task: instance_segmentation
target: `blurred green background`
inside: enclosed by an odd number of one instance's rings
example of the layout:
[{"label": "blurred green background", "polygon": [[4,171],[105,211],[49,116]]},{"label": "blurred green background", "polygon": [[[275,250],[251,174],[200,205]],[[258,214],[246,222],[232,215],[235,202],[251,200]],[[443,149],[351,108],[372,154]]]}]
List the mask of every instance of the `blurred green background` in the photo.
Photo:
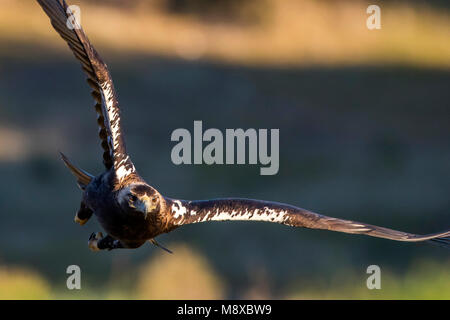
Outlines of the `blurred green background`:
[{"label": "blurred green background", "polygon": [[[198,199],[236,196],[285,202],[331,216],[355,220],[416,233],[438,232],[450,228],[450,125],[450,30],[449,7],[446,1],[359,1],[229,0],[77,1],[86,33],[110,67],[119,96],[129,152],[144,178],[167,197]],[[82,228],[72,222],[82,194],[57,155],[60,149],[84,169],[97,174],[103,170],[92,99],[78,63],[50,25],[46,16],[34,1],[2,0],[0,14],[0,273],[0,298],[80,299],[135,298],[151,299],[282,298],[393,299],[450,298],[450,254],[446,249],[425,244],[408,244],[367,237],[285,227],[277,224],[233,222],[190,225],[159,239],[176,253],[170,256],[147,244],[138,250],[91,253],[86,246],[90,233],[102,230],[94,218]],[[202,120],[204,128],[280,128],[280,170],[277,176],[259,176],[259,166],[174,166],[170,159],[170,133],[177,128],[192,129],[194,120]],[[366,9],[369,4],[381,5],[382,30],[366,30]],[[82,291],[66,289],[67,265],[78,264],[82,271]],[[382,290],[366,289],[366,268],[375,263],[382,270]]]}]

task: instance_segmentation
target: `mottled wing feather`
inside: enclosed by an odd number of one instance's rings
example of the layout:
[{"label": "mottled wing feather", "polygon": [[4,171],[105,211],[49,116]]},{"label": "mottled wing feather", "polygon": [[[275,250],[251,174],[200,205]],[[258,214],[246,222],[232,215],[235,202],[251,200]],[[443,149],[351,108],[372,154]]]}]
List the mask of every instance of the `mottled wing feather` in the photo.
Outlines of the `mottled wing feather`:
[{"label": "mottled wing feather", "polygon": [[[103,160],[105,167],[108,169],[114,168],[118,181],[124,180],[129,175],[135,172],[134,166],[127,154],[121,128],[120,111],[113,83],[107,67],[89,41],[82,28],[73,17],[73,13],[64,0],[37,0],[45,12],[49,17],[54,28],[67,43],[75,56],[81,64],[84,71],[88,77],[87,81],[92,90],[92,95],[96,102],[95,109],[98,115],[99,135],[102,147],[104,149]],[[74,28],[69,28],[67,22],[69,18]]]},{"label": "mottled wing feather", "polygon": [[353,234],[361,234],[376,237],[399,241],[414,242],[431,240],[432,241],[450,247],[450,231],[426,235],[420,235],[398,231],[363,223],[324,216],[310,211],[293,206],[274,202],[246,199],[219,199],[196,201],[174,200],[169,199],[170,207],[171,224],[177,226],[195,223],[211,221],[262,221],[280,223],[289,226],[328,230]]}]

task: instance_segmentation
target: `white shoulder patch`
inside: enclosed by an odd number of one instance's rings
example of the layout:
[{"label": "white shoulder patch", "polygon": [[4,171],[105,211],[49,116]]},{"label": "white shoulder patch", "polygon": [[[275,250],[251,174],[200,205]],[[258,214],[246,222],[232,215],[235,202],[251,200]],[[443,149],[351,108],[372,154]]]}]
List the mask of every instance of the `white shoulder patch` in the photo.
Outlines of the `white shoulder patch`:
[{"label": "white shoulder patch", "polygon": [[286,211],[280,210],[271,209],[265,206],[264,209],[257,209],[251,210],[245,209],[245,211],[235,211],[219,212],[218,210],[209,217],[210,212],[199,222],[203,222],[208,220],[213,221],[227,221],[231,220],[240,221],[262,221],[279,223],[283,223],[289,218]]},{"label": "white shoulder patch", "polygon": [[130,160],[129,156],[120,152],[119,150],[121,133],[120,126],[120,119],[119,108],[113,104],[115,99],[111,82],[107,81],[101,85],[104,104],[105,121],[105,125],[108,130],[108,142],[110,150],[110,155],[114,162],[114,168],[116,172],[117,179],[120,181],[136,171],[134,166]]},{"label": "white shoulder patch", "polygon": [[289,218],[288,212],[284,210],[278,210],[265,207],[262,209],[245,209],[226,211],[220,211],[220,209],[210,210],[200,215],[194,210],[189,211],[178,199],[172,206],[172,212],[175,223],[179,225],[183,224],[187,215],[192,216],[197,216],[194,221],[190,220],[190,223],[198,223],[208,221],[262,221],[280,223],[286,223]]},{"label": "white shoulder patch", "polygon": [[101,85],[103,98],[106,107],[107,119],[105,116],[105,121],[106,121],[105,125],[108,127],[111,134],[111,149],[114,150],[118,147],[118,138],[120,135],[120,116],[118,110],[118,108],[114,108],[114,97],[112,87],[108,80]]},{"label": "white shoulder patch", "polygon": [[181,201],[177,200],[176,200],[172,206],[172,213],[174,218],[177,219],[184,216],[187,212],[187,208],[186,207],[182,205]]}]

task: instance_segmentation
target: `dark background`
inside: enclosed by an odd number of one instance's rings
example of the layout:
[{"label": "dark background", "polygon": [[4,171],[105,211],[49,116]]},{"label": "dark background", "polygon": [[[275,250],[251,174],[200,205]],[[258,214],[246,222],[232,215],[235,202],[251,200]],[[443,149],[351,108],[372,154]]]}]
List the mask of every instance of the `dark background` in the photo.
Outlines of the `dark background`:
[{"label": "dark background", "polygon": [[[401,55],[384,61],[385,52],[358,63],[328,61],[268,62],[255,65],[211,57],[189,60],[159,52],[122,49],[104,41],[97,46],[95,36],[90,38],[109,65],[118,92],[128,149],[141,175],[165,196],[186,199],[203,199],[219,197],[244,197],[285,202],[330,216],[355,220],[415,233],[437,232],[449,229],[450,151],[449,144],[450,56],[445,54],[423,64],[404,62]],[[102,230],[94,218],[84,228],[72,223],[81,195],[73,178],[58,157],[58,149],[86,170],[98,175],[103,169],[92,100],[78,64],[53,31],[39,7],[33,3],[29,10],[49,35],[47,40],[3,37],[0,53],[0,262],[1,297],[9,298],[35,297],[46,298],[216,298],[378,298],[450,298],[449,250],[426,244],[408,244],[361,236],[292,228],[275,224],[232,222],[191,225],[158,238],[176,254],[168,256],[149,244],[137,250],[91,253],[86,246],[90,233]],[[259,166],[173,165],[170,159],[172,131],[179,127],[193,131],[193,120],[203,120],[203,128],[280,128],[280,170],[276,176],[259,176]],[[161,1],[147,8],[167,15],[194,16],[201,24],[218,17],[230,26],[239,25],[245,20],[236,8],[236,1],[220,1],[214,6],[205,1]],[[383,270],[383,289],[376,293],[365,289],[366,267],[374,263]],[[73,263],[82,268],[83,291],[76,292],[65,290],[66,268]],[[427,10],[448,16],[447,6],[438,1],[428,4]],[[200,292],[191,296],[191,290],[177,292],[187,277]],[[103,1],[95,6],[111,9],[122,1]],[[419,9],[417,0],[407,5]],[[23,285],[15,296],[13,288]],[[423,32],[418,21],[416,32]]]}]

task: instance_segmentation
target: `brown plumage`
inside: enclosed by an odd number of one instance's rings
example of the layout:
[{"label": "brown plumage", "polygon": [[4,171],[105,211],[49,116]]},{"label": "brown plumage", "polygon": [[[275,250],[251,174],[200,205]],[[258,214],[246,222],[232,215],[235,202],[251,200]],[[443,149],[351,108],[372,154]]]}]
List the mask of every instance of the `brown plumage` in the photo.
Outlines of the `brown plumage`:
[{"label": "brown plumage", "polygon": [[84,225],[94,213],[108,234],[104,236],[100,233],[92,234],[88,246],[93,250],[139,247],[147,241],[161,247],[153,238],[163,233],[170,232],[179,227],[188,224],[211,221],[225,221],[229,220],[274,222],[290,226],[334,231],[355,234],[359,234],[399,241],[410,242],[428,241],[450,247],[450,230],[422,236],[358,222],[328,217],[286,204],[258,200],[242,199],[220,199],[197,201],[175,200],[163,196],[155,189],[146,183],[138,174],[126,151],[120,120],[120,111],[111,77],[106,65],[90,43],[82,28],[78,24],[74,30],[67,27],[67,19],[74,17],[65,0],[37,0],[49,17],[54,28],[67,43],[82,67],[88,78],[88,84],[93,89],[92,96],[96,102],[95,109],[98,115],[99,134],[104,151],[103,158],[106,171],[95,177],[71,164],[65,156],[61,155],[64,162],[77,179],[78,184],[83,191],[83,200],[74,221]]},{"label": "brown plumage", "polygon": [[[104,103],[105,92],[101,85],[110,85],[111,91],[111,99],[114,99],[113,112],[120,113],[120,111],[115,96],[115,90],[107,67],[98,54],[95,49],[90,43],[81,26],[77,25],[76,19],[65,1],[42,1],[38,0],[38,2],[50,18],[53,26],[60,36],[65,40],[75,56],[81,64],[84,71],[87,77],[87,82],[92,90],[91,94],[96,102],[95,109],[98,115],[97,122],[99,126],[99,136],[101,140],[101,145],[104,150],[103,161],[106,168],[109,169],[114,166],[114,152],[118,153],[121,152],[126,153],[125,146],[121,133],[120,116],[118,120],[118,129],[117,137],[120,147],[117,151],[108,139],[112,134],[110,129],[111,121],[109,118],[107,108]],[[74,29],[69,29],[67,25],[68,19],[75,24]]]}]

